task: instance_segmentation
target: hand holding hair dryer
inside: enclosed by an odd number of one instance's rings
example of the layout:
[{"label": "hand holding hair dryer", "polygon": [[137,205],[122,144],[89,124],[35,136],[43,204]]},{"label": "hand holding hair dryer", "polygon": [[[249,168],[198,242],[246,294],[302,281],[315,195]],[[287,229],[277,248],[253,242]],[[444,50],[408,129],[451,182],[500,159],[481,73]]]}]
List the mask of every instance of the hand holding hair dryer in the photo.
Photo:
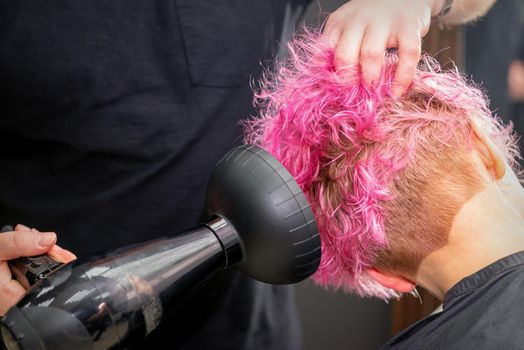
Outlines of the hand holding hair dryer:
[{"label": "hand holding hair dryer", "polygon": [[208,185],[206,203],[209,220],[193,230],[98,255],[82,258],[61,266],[37,282],[25,295],[0,321],[0,327],[4,344],[8,350],[79,350],[124,349],[149,333],[167,317],[176,317],[176,308],[219,270],[236,267],[251,277],[264,282],[276,284],[296,283],[312,275],[319,265],[321,253],[319,233],[312,210],[299,186],[286,169],[272,156],[258,147],[244,145],[231,150],[218,162]]}]

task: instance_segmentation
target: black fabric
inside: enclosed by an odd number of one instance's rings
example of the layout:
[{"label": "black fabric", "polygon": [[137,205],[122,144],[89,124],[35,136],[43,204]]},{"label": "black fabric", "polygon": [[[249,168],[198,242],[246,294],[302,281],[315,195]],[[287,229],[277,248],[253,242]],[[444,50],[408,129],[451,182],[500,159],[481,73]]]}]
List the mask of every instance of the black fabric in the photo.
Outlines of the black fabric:
[{"label": "black fabric", "polygon": [[465,278],[455,285],[446,295],[443,306],[443,311],[420,321],[398,335],[381,348],[384,349],[430,349],[465,350],[500,349],[509,350],[524,349],[524,309],[524,252],[519,252],[499,260],[472,275]]},{"label": "black fabric", "polygon": [[[0,160],[0,223],[21,223],[41,229],[57,231],[61,245],[81,256],[182,231],[197,225],[203,214],[203,204],[207,180],[216,161],[230,148],[241,141],[239,121],[253,114],[249,81],[258,77],[262,65],[274,56],[284,23],[304,9],[306,1],[286,0],[147,0],[78,1],[6,0],[0,3]],[[297,349],[299,334],[291,289],[258,283],[234,271],[219,275],[138,348],[217,349]]]}]

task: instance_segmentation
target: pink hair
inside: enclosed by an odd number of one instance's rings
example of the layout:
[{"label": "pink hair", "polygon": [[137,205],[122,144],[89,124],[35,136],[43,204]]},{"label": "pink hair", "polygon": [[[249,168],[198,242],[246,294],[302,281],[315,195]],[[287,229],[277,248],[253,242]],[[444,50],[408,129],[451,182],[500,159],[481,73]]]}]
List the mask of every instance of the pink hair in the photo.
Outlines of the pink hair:
[{"label": "pink hair", "polygon": [[[412,97],[419,92],[432,97],[421,105],[402,98],[396,101],[392,96],[392,84],[398,59],[395,54],[387,54],[380,79],[374,87],[367,87],[361,82],[360,66],[349,66],[335,70],[333,63],[334,51],[319,34],[306,32],[289,44],[289,55],[286,61],[265,74],[256,93],[255,103],[259,109],[259,116],[245,123],[246,142],[260,145],[274,155],[292,174],[308,197],[318,221],[322,242],[322,260],[314,279],[319,284],[356,292],[361,295],[376,296],[385,299],[398,296],[396,292],[377,284],[364,272],[371,266],[377,250],[387,248],[388,242],[384,226],[384,213],[381,204],[392,199],[390,185],[397,175],[410,164],[417,152],[430,151],[432,146],[426,134],[419,132],[432,123],[445,125],[431,133],[432,139],[445,144],[453,143],[458,135],[470,135],[472,122],[494,140],[510,164],[515,164],[516,148],[509,129],[504,127],[492,116],[482,92],[464,79],[456,69],[444,73],[436,61],[424,55],[408,93]],[[325,195],[330,185],[318,179],[327,172],[331,181],[342,183],[340,197],[336,203]],[[450,113],[429,111],[433,100],[441,102]]]}]

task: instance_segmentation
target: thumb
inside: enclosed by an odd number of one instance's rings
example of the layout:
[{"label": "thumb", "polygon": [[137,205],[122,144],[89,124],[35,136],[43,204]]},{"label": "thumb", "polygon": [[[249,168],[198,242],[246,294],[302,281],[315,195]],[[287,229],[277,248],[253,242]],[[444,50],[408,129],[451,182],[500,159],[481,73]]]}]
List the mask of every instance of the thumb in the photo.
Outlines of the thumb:
[{"label": "thumb", "polygon": [[71,252],[68,250],[62,248],[58,245],[54,245],[48,252],[47,254],[53,259],[58,262],[67,263],[76,259],[77,259],[76,255]]},{"label": "thumb", "polygon": [[13,231],[2,233],[0,233],[0,260],[9,260],[24,256],[32,256],[42,254],[48,251],[56,242],[57,238],[55,232],[43,232],[41,233],[35,230],[30,231]]}]

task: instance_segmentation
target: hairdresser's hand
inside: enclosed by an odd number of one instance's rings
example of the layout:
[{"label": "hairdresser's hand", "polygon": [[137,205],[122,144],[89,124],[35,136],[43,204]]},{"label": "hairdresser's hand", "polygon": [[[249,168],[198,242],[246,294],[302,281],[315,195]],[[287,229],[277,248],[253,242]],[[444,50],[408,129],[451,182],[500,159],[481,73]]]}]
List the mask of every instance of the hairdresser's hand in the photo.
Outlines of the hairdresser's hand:
[{"label": "hairdresser's hand", "polygon": [[14,231],[0,233],[0,315],[3,315],[10,307],[16,303],[26,290],[15,280],[13,280],[7,261],[16,258],[26,256],[33,256],[48,253],[54,260],[62,262],[68,262],[75,259],[75,255],[68,251],[61,248],[56,244],[57,238],[55,233],[51,232],[40,232],[22,225],[17,225]]},{"label": "hairdresser's hand", "polygon": [[398,48],[399,62],[395,77],[395,83],[393,90],[396,97],[401,96],[409,86],[414,77],[416,67],[421,55],[421,38],[429,31],[431,16],[440,13],[444,0],[351,0],[329,16],[324,29],[323,35],[335,49],[335,68],[360,63],[362,68],[362,73],[365,83],[371,84],[379,78],[385,54],[387,48]]}]

